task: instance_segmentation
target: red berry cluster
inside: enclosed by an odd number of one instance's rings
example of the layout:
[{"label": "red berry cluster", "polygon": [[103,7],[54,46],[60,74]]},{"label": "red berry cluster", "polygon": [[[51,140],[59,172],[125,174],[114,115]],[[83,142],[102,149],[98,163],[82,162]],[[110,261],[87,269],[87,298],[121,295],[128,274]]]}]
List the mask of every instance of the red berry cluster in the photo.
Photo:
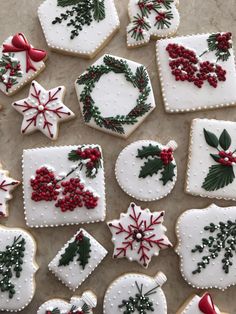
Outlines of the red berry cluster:
[{"label": "red berry cluster", "polygon": [[234,157],[232,152],[230,152],[220,151],[219,154],[220,159],[217,161],[223,165],[227,166],[231,166],[235,164],[236,164],[236,157]]},{"label": "red berry cluster", "polygon": [[59,193],[57,190],[61,187],[60,186],[55,178],[54,172],[49,170],[45,167],[43,167],[37,170],[36,169],[36,174],[35,178],[30,180],[30,184],[33,190],[31,197],[32,199],[33,200],[37,202],[42,200],[47,201],[57,200],[57,197]]},{"label": "red berry cluster", "polygon": [[208,82],[212,87],[216,88],[218,84],[218,81],[226,81],[226,71],[219,65],[214,64],[209,62],[210,61],[199,62],[195,52],[192,51],[184,47],[177,44],[170,44],[165,48],[168,52],[171,59],[175,59],[168,62],[172,73],[175,77],[176,81],[186,81],[194,83],[198,88],[201,88],[205,81],[209,81]]},{"label": "red berry cluster", "polygon": [[163,149],[160,154],[160,157],[164,165],[168,165],[173,159],[173,149],[171,148],[167,148],[169,149]]},{"label": "red berry cluster", "polygon": [[60,207],[62,212],[68,211],[72,211],[77,207],[81,207],[85,206],[88,209],[92,209],[96,207],[97,205],[98,199],[99,198],[94,196],[92,192],[85,190],[85,187],[81,182],[79,178],[72,178],[68,181],[62,182],[61,184],[64,189],[62,193],[65,197],[58,200],[55,205],[56,207]]},{"label": "red berry cluster", "polygon": [[159,22],[165,20],[166,16],[167,15],[163,12],[158,12],[158,14],[155,19],[157,19],[155,20]]},{"label": "red berry cluster", "polygon": [[218,34],[216,38],[217,42],[217,45],[218,49],[224,51],[224,52],[230,49],[232,46],[231,42],[230,42],[232,38],[232,33],[228,32],[229,33]]},{"label": "red berry cluster", "polygon": [[95,167],[97,162],[101,157],[101,153],[99,149],[97,148],[87,148],[83,150],[81,149],[77,149],[76,151],[77,155],[81,158],[80,159],[86,160],[84,159],[88,159],[90,160],[86,163],[86,167],[90,169],[91,169]]}]

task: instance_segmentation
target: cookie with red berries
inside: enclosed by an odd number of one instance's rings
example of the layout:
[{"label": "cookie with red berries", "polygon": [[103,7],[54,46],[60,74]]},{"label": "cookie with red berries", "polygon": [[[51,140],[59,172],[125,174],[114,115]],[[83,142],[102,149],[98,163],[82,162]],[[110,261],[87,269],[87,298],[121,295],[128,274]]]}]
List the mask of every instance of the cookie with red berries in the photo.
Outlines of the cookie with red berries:
[{"label": "cookie with red berries", "polygon": [[101,221],[105,219],[105,187],[103,161],[101,146],[92,144],[87,145],[52,147],[24,150],[23,156],[24,198],[25,213],[27,225],[31,227],[43,227],[94,222]]},{"label": "cookie with red berries", "polygon": [[235,105],[236,101],[235,87],[236,83],[236,72],[232,36],[230,32],[219,33],[203,34],[164,39],[157,42],[157,61],[162,89],[163,98],[166,111],[172,113],[184,112],[225,107]]},{"label": "cookie with red berries", "polygon": [[160,199],[169,194],[174,187],[177,179],[177,168],[174,156],[174,151],[177,147],[177,143],[172,140],[165,145],[155,141],[149,140],[141,140],[132,143],[123,149],[119,155],[116,164],[115,170],[116,178],[121,188],[129,195],[141,201],[152,201]]}]

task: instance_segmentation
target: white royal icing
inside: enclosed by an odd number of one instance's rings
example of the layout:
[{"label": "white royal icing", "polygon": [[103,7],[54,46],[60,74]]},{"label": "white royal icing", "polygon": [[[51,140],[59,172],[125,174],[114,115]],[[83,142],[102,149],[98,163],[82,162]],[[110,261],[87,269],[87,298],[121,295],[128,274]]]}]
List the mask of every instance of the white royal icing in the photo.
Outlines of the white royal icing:
[{"label": "white royal icing", "polygon": [[[104,314],[115,314],[124,313],[126,307],[120,308],[118,306],[122,304],[122,300],[128,300],[130,296],[135,298],[135,294],[138,293],[136,282],[140,288],[142,284],[143,285],[142,289],[144,294],[150,290],[155,288],[156,293],[149,296],[150,301],[153,302],[154,313],[163,314],[167,314],[167,308],[166,299],[164,294],[161,288],[162,284],[164,284],[167,279],[163,273],[159,272],[155,277],[151,277],[143,274],[128,273],[116,279],[109,287],[106,292],[104,300],[103,311]],[[137,314],[139,313],[136,309],[132,313]]]},{"label": "white royal icing", "polygon": [[[164,197],[169,194],[174,187],[177,179],[177,165],[174,169],[174,177],[164,185],[160,178],[162,177],[161,170],[151,176],[147,176],[146,178],[139,178],[139,175],[141,168],[147,160],[146,158],[137,158],[138,150],[145,146],[149,146],[149,144],[158,145],[162,149],[167,149],[171,147],[174,151],[177,147],[176,142],[170,141],[167,145],[163,145],[158,142],[149,140],[141,140],[132,143],[123,149],[119,155],[116,163],[115,170],[116,178],[121,188],[129,195],[139,200],[144,201],[152,201],[160,199]],[[174,158],[172,162],[175,166],[176,164]],[[150,156],[149,159],[153,159]]]},{"label": "white royal icing", "polygon": [[[82,283],[95,269],[102,261],[108,253],[104,247],[98,242],[87,232],[83,229],[80,229],[63,247],[57,254],[48,266],[50,271],[52,271],[58,279],[64,283],[67,287],[73,291],[79,287]],[[91,252],[90,253],[90,257],[87,264],[84,269],[82,267],[76,257],[74,260],[66,266],[58,266],[59,261],[61,257],[69,243],[74,241],[75,236],[79,234],[82,230],[83,235],[89,238],[91,246],[90,248]]]},{"label": "white royal icing", "polygon": [[[104,220],[106,211],[105,190],[103,160],[101,157],[101,165],[95,178],[88,178],[86,175],[86,168],[76,170],[73,174],[70,175],[67,179],[79,177],[85,185],[85,188],[90,191],[95,195],[99,197],[96,208],[88,209],[85,207],[80,208],[76,207],[73,211],[67,211],[63,213],[59,207],[55,207],[55,202],[43,201],[36,202],[31,199],[32,189],[30,184],[30,180],[35,177],[36,170],[44,166],[54,171],[56,177],[65,175],[76,166],[77,166],[78,162],[71,161],[68,159],[68,155],[72,150],[76,150],[80,145],[75,146],[70,146],[52,147],[24,150],[23,157],[23,174],[25,215],[27,224],[31,227],[42,227],[64,225],[84,223],[95,222]],[[88,147],[99,147],[100,152],[101,150],[100,146],[96,145],[88,145]]]},{"label": "white royal icing", "polygon": [[[199,302],[201,299],[202,298],[197,295],[196,294],[182,311],[178,312],[178,314],[200,314],[204,313],[199,309]],[[219,309],[215,306],[215,311],[216,309],[217,314],[221,314],[220,313]]]}]

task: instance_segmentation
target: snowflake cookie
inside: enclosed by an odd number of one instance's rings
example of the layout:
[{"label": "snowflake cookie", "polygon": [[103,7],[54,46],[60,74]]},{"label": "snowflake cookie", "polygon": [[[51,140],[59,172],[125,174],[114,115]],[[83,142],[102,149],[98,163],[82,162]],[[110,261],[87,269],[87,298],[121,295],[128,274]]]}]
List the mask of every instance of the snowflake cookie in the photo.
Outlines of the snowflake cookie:
[{"label": "snowflake cookie", "polygon": [[126,138],[131,134],[155,107],[155,101],[149,76],[145,67],[138,63],[125,59],[109,55],[104,55],[85,71],[75,82],[75,86],[82,113],[85,123],[92,127],[108,133]]},{"label": "snowflake cookie", "polygon": [[165,235],[166,229],[163,225],[164,217],[164,211],[158,212],[152,212],[148,209],[143,209],[134,203],[131,203],[128,209],[127,213],[122,213],[119,219],[113,220],[107,223],[112,235],[112,240],[114,244],[114,251],[113,258],[120,258],[125,257],[131,261],[136,261],[144,267],[147,268],[151,260],[152,256],[158,256],[161,249],[165,249],[173,246]]},{"label": "snowflake cookie", "polygon": [[64,105],[63,101],[65,92],[65,86],[60,86],[47,91],[37,82],[33,81],[30,88],[28,97],[13,103],[12,105],[17,111],[23,115],[23,120],[21,128],[21,134],[31,134],[37,130],[41,131],[44,135],[53,140],[56,140],[58,136],[58,124],[63,121],[71,119],[74,117],[74,113],[68,108]]},{"label": "snowflake cookie", "polygon": [[108,253],[104,247],[98,242],[87,232],[83,229],[80,229],[64,246],[57,254],[54,259],[50,262],[49,266],[49,270],[53,272],[58,279],[66,285],[69,289],[74,290],[78,288],[82,283],[95,269],[98,266]]},{"label": "snowflake cookie", "polygon": [[236,186],[235,174],[236,168],[236,135],[236,122],[225,121],[204,119],[194,119],[192,123],[191,132],[191,137],[189,153],[189,158],[187,175],[186,192],[195,195],[199,195],[203,197],[230,199],[236,200],[236,196],[235,192]]},{"label": "snowflake cookie", "polygon": [[118,157],[115,168],[116,178],[121,188],[129,195],[142,201],[152,201],[160,199],[164,197],[172,191],[177,179],[177,170],[176,163],[173,156],[173,152],[177,147],[177,143],[174,141],[170,141],[167,145],[163,145],[157,142],[149,140],[139,140],[141,141],[134,142],[124,148]]},{"label": "snowflake cookie", "polygon": [[167,278],[162,272],[158,272],[155,277],[151,277],[143,274],[128,273],[116,279],[109,287],[106,292],[104,300],[103,313],[106,314],[130,314],[134,313],[141,314],[149,314],[154,313],[163,314],[167,314],[167,308],[166,299],[161,287],[166,282]]},{"label": "snowflake cookie", "polygon": [[47,55],[46,51],[34,48],[28,41],[23,33],[18,33],[6,39],[0,48],[0,90],[7,95],[11,95],[17,91],[27,83],[37,76],[45,67],[44,61],[46,60]]},{"label": "snowflake cookie", "polygon": [[231,33],[216,33],[212,34],[201,34],[161,40],[157,42],[157,61],[159,69],[163,97],[166,111],[173,113],[189,111],[201,110],[231,106],[236,104],[236,96],[235,92],[236,78],[236,72]]},{"label": "snowflake cookie", "polygon": [[41,305],[37,312],[37,314],[87,314],[93,314],[93,308],[95,308],[97,304],[97,299],[95,295],[90,291],[85,291],[82,295],[81,297],[74,296],[71,298],[70,303],[67,302],[61,299],[52,299],[48,301]]},{"label": "snowflake cookie", "polygon": [[95,222],[104,220],[106,211],[105,194],[105,187],[103,161],[101,146],[92,144],[90,145],[68,146],[40,148],[24,150],[23,157],[23,178],[24,198],[25,212],[27,225],[31,227],[43,227],[74,224]]},{"label": "snowflake cookie", "polygon": [[2,169],[2,166],[0,162],[0,218],[3,217],[8,217],[8,210],[7,201],[11,199],[12,197],[11,193],[14,188],[20,184],[20,182],[16,180],[9,177],[9,172]]},{"label": "snowflake cookie", "polygon": [[110,40],[119,28],[120,24],[117,12],[113,0],[45,0],[38,9],[38,15],[48,46],[52,49],[63,53],[81,56],[87,58],[93,58]]},{"label": "snowflake cookie", "polygon": [[177,7],[179,0],[129,0],[129,4],[128,8],[130,20],[130,23],[127,27],[127,46],[131,48],[139,46],[143,46],[149,42],[151,38],[169,37],[174,35],[177,31],[180,22],[180,18],[179,13]]},{"label": "snowflake cookie", "polygon": [[182,307],[178,310],[177,314],[227,314],[220,311],[216,305],[215,305],[211,296],[209,293],[205,293],[204,295],[200,297],[197,295],[195,295],[188,299]]},{"label": "snowflake cookie", "polygon": [[217,288],[223,290],[236,283],[236,207],[219,207],[213,204],[205,209],[191,209],[182,214],[178,220],[176,230],[179,242],[176,251],[181,260],[181,271],[184,278],[189,284],[200,289]]},{"label": "snowflake cookie", "polygon": [[13,312],[20,311],[28,305],[33,297],[35,292],[35,274],[38,268],[38,267],[35,261],[36,249],[36,244],[32,236],[26,230],[15,228],[8,228],[1,225],[0,228],[0,311],[7,312]]}]

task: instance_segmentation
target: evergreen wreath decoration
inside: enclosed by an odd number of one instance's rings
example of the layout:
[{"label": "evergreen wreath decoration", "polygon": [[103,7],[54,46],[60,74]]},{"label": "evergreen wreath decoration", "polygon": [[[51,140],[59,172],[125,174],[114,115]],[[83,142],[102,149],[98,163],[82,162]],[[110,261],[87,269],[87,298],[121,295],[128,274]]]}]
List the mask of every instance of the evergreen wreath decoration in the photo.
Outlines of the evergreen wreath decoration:
[{"label": "evergreen wreath decoration", "polygon": [[[103,59],[104,64],[98,65],[90,66],[85,74],[81,75],[77,80],[77,84],[84,85],[84,88],[80,95],[80,100],[83,104],[83,114],[85,122],[88,123],[92,118],[99,127],[107,129],[120,134],[125,134],[123,125],[133,125],[138,122],[138,118],[142,116],[151,109],[151,104],[146,103],[151,90],[150,86],[148,86],[149,82],[149,78],[146,70],[143,65],[137,68],[135,73],[133,73],[125,60],[120,59],[107,55]],[[126,115],[120,115],[105,117],[102,116],[91,95],[96,84],[104,74],[107,74],[111,72],[124,75],[127,81],[131,83],[134,87],[138,89],[140,93],[133,109]]]}]

